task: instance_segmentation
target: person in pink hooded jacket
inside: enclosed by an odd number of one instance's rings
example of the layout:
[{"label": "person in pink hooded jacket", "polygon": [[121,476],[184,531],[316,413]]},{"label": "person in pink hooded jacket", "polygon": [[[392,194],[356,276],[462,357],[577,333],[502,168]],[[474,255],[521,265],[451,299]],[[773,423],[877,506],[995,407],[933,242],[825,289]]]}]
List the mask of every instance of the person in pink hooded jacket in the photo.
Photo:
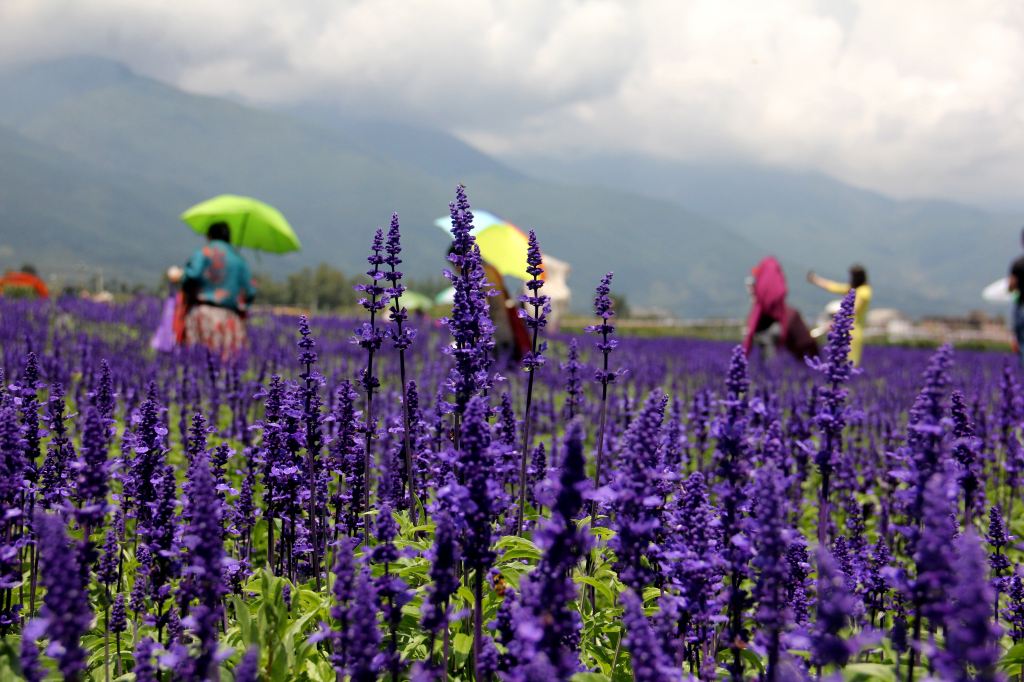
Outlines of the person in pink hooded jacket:
[{"label": "person in pink hooded jacket", "polygon": [[747,331],[743,344],[745,352],[749,355],[753,347],[755,335],[768,330],[776,323],[779,327],[778,346],[785,347],[796,359],[818,356],[818,348],[799,312],[787,305],[786,299],[788,291],[784,274],[778,260],[771,255],[761,260],[752,270],[753,281],[751,285],[752,305],[747,322]]}]

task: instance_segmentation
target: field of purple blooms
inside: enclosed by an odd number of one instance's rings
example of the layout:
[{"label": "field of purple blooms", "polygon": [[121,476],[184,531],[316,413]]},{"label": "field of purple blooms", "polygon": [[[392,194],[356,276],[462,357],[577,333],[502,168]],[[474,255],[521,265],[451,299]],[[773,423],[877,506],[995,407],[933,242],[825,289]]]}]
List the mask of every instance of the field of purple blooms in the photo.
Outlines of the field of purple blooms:
[{"label": "field of purple blooms", "polygon": [[847,362],[853,299],[845,298],[820,361],[804,366],[786,358],[750,359],[727,344],[700,340],[619,338],[611,305],[612,275],[597,283],[594,326],[580,338],[547,333],[539,247],[531,233],[529,294],[522,305],[535,350],[514,367],[495,360],[482,268],[470,233],[471,210],[461,187],[452,206],[454,311],[438,324],[413,322],[403,311],[399,219],[372,237],[361,319],[252,317],[249,354],[226,361],[197,348],[156,356],[147,345],[162,303],[148,298],[109,306],[70,298],[51,302],[0,300],[0,679],[137,680],[581,680],[999,680],[1024,675],[1024,557],[1015,541],[1022,515],[1024,398],[1015,361],[1005,354],[869,347],[862,371]]}]

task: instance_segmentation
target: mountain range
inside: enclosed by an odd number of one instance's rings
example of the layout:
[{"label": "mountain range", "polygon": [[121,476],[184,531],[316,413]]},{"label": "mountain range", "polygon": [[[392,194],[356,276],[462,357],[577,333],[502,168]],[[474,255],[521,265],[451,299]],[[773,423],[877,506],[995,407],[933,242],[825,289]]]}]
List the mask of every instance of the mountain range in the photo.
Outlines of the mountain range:
[{"label": "mountain range", "polygon": [[457,182],[465,184],[472,204],[537,231],[543,249],[571,263],[575,308],[585,311],[597,280],[605,271],[615,270],[615,288],[637,306],[662,308],[683,317],[743,316],[747,305],[742,278],[763,254],[776,253],[788,268],[792,293],[799,304],[819,307],[828,297],[797,281],[809,266],[839,279],[852,260],[866,263],[881,305],[896,305],[912,313],[961,312],[978,305],[980,288],[1002,274],[1016,247],[1020,218],[944,201],[899,201],[822,176],[759,167],[683,163],[629,156],[524,156],[492,158],[448,133],[389,120],[361,121],[312,103],[272,111],[226,99],[192,94],[138,74],[118,63],[87,56],[29,65],[0,73],[0,267],[32,261],[47,273],[97,266],[120,278],[152,283],[169,263],[181,262],[200,241],[176,218],[184,208],[211,195],[229,192],[256,196],[282,209],[302,239],[303,252],[281,257],[253,256],[255,270],[278,274],[323,260],[348,272],[362,271],[373,228],[386,225],[393,210],[401,215],[406,273],[417,276],[435,275],[444,265],[445,235],[432,222],[446,212]]}]

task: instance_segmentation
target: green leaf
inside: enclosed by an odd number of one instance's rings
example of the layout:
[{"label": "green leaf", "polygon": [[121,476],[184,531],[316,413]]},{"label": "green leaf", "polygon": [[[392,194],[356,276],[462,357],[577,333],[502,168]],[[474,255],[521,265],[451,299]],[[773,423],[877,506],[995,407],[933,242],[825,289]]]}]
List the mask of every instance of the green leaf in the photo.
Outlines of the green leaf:
[{"label": "green leaf", "polygon": [[597,526],[590,529],[591,534],[603,541],[607,541],[608,540],[616,535],[615,531],[609,528],[602,526]]},{"label": "green leaf", "polygon": [[593,577],[582,575],[574,576],[574,583],[581,584],[593,587],[605,604],[610,605],[615,602],[615,594],[611,588],[604,582]]},{"label": "green leaf", "polygon": [[759,673],[764,673],[764,665],[760,657],[752,650],[748,648],[741,649],[741,657],[747,666],[750,667],[756,668]]},{"label": "green leaf", "polygon": [[999,662],[999,668],[1005,671],[1018,666],[1024,666],[1024,641],[1010,648]]},{"label": "green leaf", "polygon": [[473,640],[471,635],[464,633],[456,633],[452,641],[452,658],[456,668],[462,667],[470,657],[472,649]]},{"label": "green leaf", "polygon": [[231,600],[235,617],[240,630],[242,641],[247,644],[253,642],[252,633],[252,622],[251,613],[247,604],[243,601],[239,595],[232,595]]},{"label": "green leaf", "polygon": [[896,678],[892,666],[876,663],[857,663],[847,665],[843,671],[843,676],[844,682],[895,682]]},{"label": "green leaf", "polygon": [[571,678],[572,682],[610,682],[610,677],[601,673],[587,672],[575,673]]}]

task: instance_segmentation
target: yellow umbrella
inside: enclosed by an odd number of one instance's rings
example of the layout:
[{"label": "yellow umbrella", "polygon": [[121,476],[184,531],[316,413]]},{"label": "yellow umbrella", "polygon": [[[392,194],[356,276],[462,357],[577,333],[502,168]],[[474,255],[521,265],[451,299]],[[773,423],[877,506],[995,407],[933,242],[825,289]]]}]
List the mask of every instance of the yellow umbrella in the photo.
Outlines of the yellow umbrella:
[{"label": "yellow umbrella", "polygon": [[[532,278],[526,271],[526,260],[528,249],[528,236],[519,228],[513,224],[485,211],[474,210],[474,227],[472,233],[480,249],[482,259],[490,264],[503,276],[511,276],[525,281]],[[439,218],[434,223],[447,231],[450,227],[450,218]]]}]

